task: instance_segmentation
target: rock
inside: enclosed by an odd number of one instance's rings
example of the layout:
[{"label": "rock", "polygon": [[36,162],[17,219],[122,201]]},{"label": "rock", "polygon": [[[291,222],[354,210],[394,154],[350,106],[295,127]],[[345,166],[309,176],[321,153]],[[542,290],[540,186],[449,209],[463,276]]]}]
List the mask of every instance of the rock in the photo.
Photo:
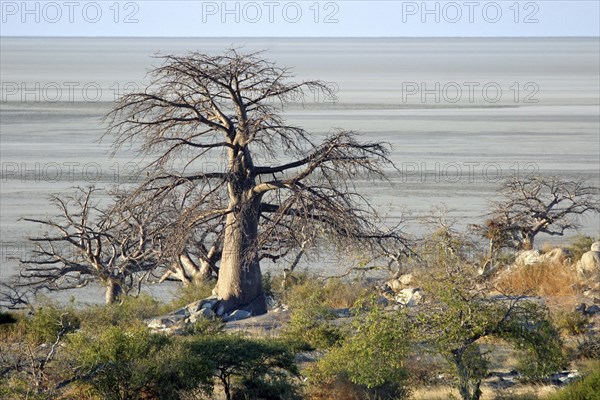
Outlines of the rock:
[{"label": "rock", "polygon": [[395,298],[396,302],[406,307],[411,307],[415,306],[421,302],[423,296],[421,288],[408,288],[400,291]]},{"label": "rock", "polygon": [[186,330],[184,326],[180,325],[175,325],[173,326],[160,329],[156,329],[152,330],[156,333],[159,333],[169,335],[182,335],[186,334]]},{"label": "rock", "polygon": [[578,275],[583,279],[591,278],[596,280],[600,279],[600,252],[596,251],[589,251],[584,253],[579,261],[576,266],[576,270]]},{"label": "rock", "polygon": [[183,319],[189,317],[191,313],[187,306],[173,312],[168,315],[177,319]]},{"label": "rock", "polygon": [[560,248],[555,248],[539,256],[539,260],[546,263],[553,264],[563,264],[567,261],[568,257],[568,252]]},{"label": "rock", "polygon": [[401,290],[403,286],[400,280],[398,279],[394,279],[387,281],[384,285],[384,290],[388,288],[395,293],[397,293]]},{"label": "rock", "polygon": [[233,312],[226,316],[224,316],[223,321],[226,322],[236,321],[248,318],[252,316],[252,313],[249,311],[238,309],[239,310],[234,310]]},{"label": "rock", "polygon": [[216,296],[212,296],[203,300],[201,307],[202,308],[207,308],[214,309],[219,300]]},{"label": "rock", "polygon": [[198,319],[202,318],[207,319],[212,319],[216,316],[214,312],[209,308],[201,308],[200,310],[190,316],[187,320],[187,322],[191,323],[195,323]]},{"label": "rock", "polygon": [[399,278],[388,280],[383,286],[383,291],[387,293],[393,292],[394,293],[398,293],[404,288],[410,285],[414,280],[413,274],[402,274]]},{"label": "rock", "polygon": [[399,277],[398,280],[402,285],[407,286],[411,284],[414,280],[414,278],[413,274],[409,274],[411,273],[407,274],[404,274]]},{"label": "rock", "polygon": [[586,309],[587,305],[585,303],[581,303],[575,307],[575,312],[582,313],[580,314],[584,314],[586,313]]},{"label": "rock", "polygon": [[281,312],[275,313],[269,312],[269,313],[251,317],[237,321],[230,321],[224,325],[224,330],[227,332],[246,332],[259,333],[267,337],[278,337],[285,325],[289,322],[290,316],[290,312]]},{"label": "rock", "polygon": [[562,386],[567,384],[571,382],[579,377],[579,373],[575,370],[576,371],[562,371],[558,373],[550,375],[550,381],[554,383],[555,385]]},{"label": "rock", "polygon": [[387,307],[389,305],[389,301],[386,297],[382,296],[378,296],[377,303],[379,305],[384,306],[382,307]]},{"label": "rock", "polygon": [[596,242],[591,245],[591,251],[593,251],[600,252],[600,241],[598,242]]},{"label": "rock", "polygon": [[217,303],[218,302],[218,298],[214,296],[205,299],[199,300],[189,304],[186,308],[188,309],[190,314],[194,314],[202,309],[213,309]]},{"label": "rock", "polygon": [[269,311],[275,313],[281,312],[285,312],[289,311],[289,306],[288,306],[285,304],[279,304],[278,306],[273,308],[273,309]]},{"label": "rock", "polygon": [[343,308],[339,309],[331,309],[330,311],[338,318],[346,318],[350,317],[350,309],[348,308]]},{"label": "rock", "polygon": [[200,300],[196,301],[187,305],[186,307],[191,315],[199,311],[202,307],[204,300]]},{"label": "rock", "polygon": [[597,305],[593,305],[588,307],[587,308],[585,311],[586,314],[590,316],[592,316],[600,314],[600,307]]},{"label": "rock", "polygon": [[540,263],[540,254],[538,250],[526,250],[524,251],[519,251],[516,255],[515,263],[519,265],[534,265]]},{"label": "rock", "polygon": [[174,326],[177,322],[167,317],[158,317],[151,320],[147,323],[147,326],[151,329],[165,329]]}]

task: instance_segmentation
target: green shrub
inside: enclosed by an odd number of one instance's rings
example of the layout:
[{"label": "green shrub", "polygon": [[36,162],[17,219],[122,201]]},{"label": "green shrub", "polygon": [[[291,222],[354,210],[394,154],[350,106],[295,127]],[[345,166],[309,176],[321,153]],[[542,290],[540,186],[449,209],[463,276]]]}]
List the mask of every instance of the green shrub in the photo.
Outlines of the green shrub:
[{"label": "green shrub", "polygon": [[572,262],[574,263],[580,260],[582,255],[586,252],[590,251],[592,244],[596,241],[600,239],[594,239],[593,237],[580,234],[574,237],[571,243],[567,249],[569,252]]},{"label": "green shrub", "polygon": [[521,311],[516,313],[512,322],[507,324],[500,336],[509,341],[520,353],[518,370],[530,381],[539,381],[551,374],[566,368],[566,359],[558,332],[549,319],[545,309],[533,303],[526,303],[521,305]]},{"label": "green shrub", "polygon": [[0,379],[0,399],[21,400],[47,400],[48,398],[47,394],[38,394],[33,391],[32,390],[29,379],[18,377],[7,377],[9,378]]},{"label": "green shrub", "polygon": [[283,336],[289,340],[299,342],[306,343],[311,348],[328,348],[338,342],[342,337],[342,333],[340,329],[331,323],[337,317],[328,306],[324,305],[323,294],[317,290],[314,290],[305,285],[301,285],[294,293],[294,298],[290,305],[290,320],[283,330]]},{"label": "green shrub", "polygon": [[593,370],[588,373],[585,377],[570,384],[566,387],[548,398],[548,400],[600,400],[600,364],[597,364]]},{"label": "green shrub", "polygon": [[366,286],[359,281],[345,282],[338,278],[328,279],[323,288],[326,299],[326,304],[333,308],[350,308],[363,296],[367,295],[368,290]]},{"label": "green shrub", "polygon": [[179,399],[179,391],[203,386],[206,391],[210,391],[212,370],[202,358],[188,352],[184,345],[165,336],[151,333],[145,328],[124,329],[115,325],[95,333],[77,333],[70,338],[70,348],[81,369],[81,374],[104,400],[131,400],[157,398],[168,400]]},{"label": "green shrub", "polygon": [[90,306],[79,312],[78,314],[82,322],[82,327],[98,327],[119,326],[126,327],[139,324],[139,321],[145,319],[160,315],[164,313],[164,305],[152,297],[146,294],[135,297],[127,296],[123,297],[122,302],[109,305],[98,305]]},{"label": "green shrub", "polygon": [[2,382],[0,382],[0,399],[40,399],[55,398],[56,393],[54,389],[57,383],[63,380],[62,375],[70,372],[65,364],[63,343],[67,335],[79,328],[79,321],[72,310],[49,305],[36,309],[32,316],[19,315],[18,322],[4,325],[0,332],[0,373]]},{"label": "green shrub", "polygon": [[210,336],[222,333],[224,329],[225,324],[221,318],[216,317],[214,318],[198,318],[195,323],[191,325],[188,329],[186,333],[192,335]]},{"label": "green shrub", "polygon": [[[194,337],[188,341],[188,354],[196,355],[209,362],[212,370],[216,371],[216,377],[221,384],[228,400],[235,399],[275,399],[297,399],[297,390],[289,379],[298,374],[294,358],[293,347],[281,340],[248,339],[240,336],[228,335],[218,335],[206,337]],[[282,397],[276,397],[277,392]]]},{"label": "green shrub", "polygon": [[26,325],[26,331],[29,338],[35,343],[50,343],[56,341],[58,337],[74,331],[80,327],[80,321],[74,311],[53,306],[46,306],[35,310],[34,315],[28,320],[23,320]]},{"label": "green shrub", "polygon": [[557,311],[552,315],[552,319],[555,325],[559,330],[564,332],[570,335],[579,335],[587,332],[588,328],[590,322],[588,317],[579,312],[575,311]]},{"label": "green shrub", "polygon": [[301,282],[296,284],[284,293],[284,302],[290,306],[290,322],[284,327],[283,334],[288,339],[306,343],[311,348],[329,348],[341,340],[344,335],[344,330],[334,324],[333,320],[338,318],[334,310],[342,305],[348,305],[350,301],[355,301],[363,292],[364,287],[358,283],[345,283],[339,280],[330,280],[325,283],[313,277],[304,276]]},{"label": "green shrub", "polygon": [[457,387],[462,398],[466,400],[478,400],[481,395],[481,381],[485,377],[487,360],[484,353],[479,348],[480,338],[493,337],[505,340],[520,353],[521,362],[520,371],[530,380],[538,380],[563,368],[566,362],[558,332],[551,322],[546,308],[534,302],[519,298],[489,298],[486,292],[477,287],[475,277],[468,275],[468,270],[462,269],[462,274],[448,274],[444,271],[433,271],[429,280],[422,285],[430,301],[427,307],[420,309],[417,315],[417,326],[422,338],[426,342],[454,368],[457,381]]},{"label": "green shrub", "polygon": [[364,315],[356,315],[352,325],[354,334],[348,337],[338,345],[334,347],[312,367],[307,370],[312,379],[322,385],[334,387],[344,381],[348,381],[357,386],[356,390],[363,392],[369,398],[402,398],[408,395],[407,383],[408,377],[408,372],[406,368],[406,361],[411,335],[410,322],[405,314],[396,312],[391,313],[383,311],[372,298],[367,304],[361,304],[358,308],[363,309],[366,305],[370,310]]},{"label": "green shrub", "polygon": [[[296,306],[302,306],[306,298],[310,298],[322,305],[331,308],[351,308],[357,300],[366,294],[368,288],[359,281],[346,282],[338,278],[332,278],[325,280],[305,274],[298,273],[293,275],[295,283],[288,285],[284,293],[282,293],[282,301],[292,308]],[[272,278],[273,283],[271,285],[274,290],[278,285],[281,286],[281,281],[279,276]]]},{"label": "green shrub", "polygon": [[584,336],[577,344],[575,356],[576,358],[591,359],[595,359],[600,360],[600,342],[597,336],[593,334],[589,334]]}]

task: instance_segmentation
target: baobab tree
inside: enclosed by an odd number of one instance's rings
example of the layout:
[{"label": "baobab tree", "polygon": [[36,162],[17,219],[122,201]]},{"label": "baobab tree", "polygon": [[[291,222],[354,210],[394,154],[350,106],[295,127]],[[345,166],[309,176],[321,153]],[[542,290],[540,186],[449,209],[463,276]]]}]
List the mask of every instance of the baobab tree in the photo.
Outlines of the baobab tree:
[{"label": "baobab tree", "polygon": [[533,248],[535,238],[538,234],[543,233],[554,236],[563,236],[566,231],[576,229],[580,226],[580,219],[587,214],[600,213],[600,189],[589,185],[583,180],[566,181],[556,177],[542,177],[536,176],[521,179],[515,178],[506,181],[502,186],[499,192],[503,199],[493,202],[492,217],[481,230],[493,242],[491,246],[495,249],[508,246],[523,250],[528,250]]},{"label": "baobab tree", "polygon": [[37,223],[46,230],[38,236],[28,238],[36,247],[27,257],[20,259],[22,266],[19,279],[11,286],[16,294],[19,288],[29,287],[35,290],[44,289],[52,291],[84,287],[93,282],[101,284],[105,289],[105,299],[107,304],[111,304],[121,295],[140,288],[141,283],[158,265],[160,258],[160,242],[159,225],[154,225],[158,209],[127,207],[117,207],[124,193],[114,193],[115,206],[104,208],[98,206],[98,200],[93,196],[97,189],[91,188],[78,188],[74,194],[63,196],[52,196],[51,201],[59,211],[58,215],[44,219],[24,218],[25,221]]},{"label": "baobab tree", "polygon": [[143,155],[151,160],[145,168],[149,177],[130,197],[129,204],[140,204],[139,194],[152,192],[151,200],[146,196],[141,202],[158,202],[179,190],[182,207],[177,219],[171,223],[183,243],[198,236],[197,232],[210,232],[205,239],[219,243],[218,279],[214,290],[219,300],[216,312],[223,315],[235,309],[244,309],[256,315],[266,313],[266,300],[262,289],[260,258],[279,259],[310,237],[318,236],[342,245],[350,241],[363,243],[365,250],[377,241],[399,236],[393,231],[379,229],[375,211],[364,197],[354,189],[353,178],[384,179],[386,166],[394,167],[388,156],[389,148],[383,143],[360,143],[352,131],[336,130],[321,138],[284,121],[283,114],[285,105],[302,98],[309,91],[329,92],[327,83],[319,81],[292,82],[291,72],[262,58],[260,53],[244,54],[230,49],[221,55],[211,55],[195,52],[180,56],[170,55],[160,57],[162,64],[150,72],[151,81],[143,91],[122,96],[107,117],[108,135],[114,138],[115,151],[127,145],[136,146]]}]

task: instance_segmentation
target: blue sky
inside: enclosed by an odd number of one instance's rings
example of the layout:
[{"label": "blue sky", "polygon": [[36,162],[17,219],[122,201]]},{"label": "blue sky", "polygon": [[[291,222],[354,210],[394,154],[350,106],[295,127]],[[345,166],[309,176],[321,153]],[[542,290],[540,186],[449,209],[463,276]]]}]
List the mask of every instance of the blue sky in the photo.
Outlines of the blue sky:
[{"label": "blue sky", "polygon": [[515,1],[372,1],[358,0],[324,1],[306,0],[292,1],[80,1],[2,1],[0,2],[1,18],[1,36],[89,36],[254,37],[258,36],[289,37],[307,36],[330,37],[389,37],[524,36],[600,36],[600,1]]}]

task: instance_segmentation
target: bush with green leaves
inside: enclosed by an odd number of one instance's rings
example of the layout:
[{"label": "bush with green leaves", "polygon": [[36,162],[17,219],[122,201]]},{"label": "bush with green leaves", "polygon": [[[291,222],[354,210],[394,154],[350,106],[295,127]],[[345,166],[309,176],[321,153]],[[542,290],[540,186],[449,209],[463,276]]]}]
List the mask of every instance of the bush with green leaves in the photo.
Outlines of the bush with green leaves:
[{"label": "bush with green leaves", "polygon": [[153,398],[168,399],[179,399],[179,391],[202,388],[208,393],[211,388],[213,371],[211,365],[201,356],[188,352],[185,344],[163,335],[151,333],[144,327],[125,329],[111,325],[97,334],[80,332],[70,338],[70,348],[80,367],[79,376],[80,380],[88,382],[104,400],[131,400]]},{"label": "bush with green leaves", "polygon": [[571,242],[567,249],[571,258],[571,261],[574,263],[580,260],[582,255],[590,250],[593,243],[600,240],[600,238],[594,239],[593,237],[580,234],[574,237]]},{"label": "bush with green leaves", "polygon": [[596,334],[590,333],[592,334],[587,334],[582,337],[578,339],[576,347],[574,351],[574,357],[584,359],[600,360],[600,342]]},{"label": "bush with green leaves", "polygon": [[55,393],[54,387],[63,379],[62,375],[66,372],[63,345],[66,336],[78,329],[80,324],[74,310],[49,305],[35,309],[32,316],[21,314],[16,318],[17,322],[3,325],[0,334],[0,398],[21,399],[52,398]]},{"label": "bush with green leaves", "polygon": [[298,374],[293,347],[281,340],[250,339],[235,335],[222,334],[216,336],[194,337],[189,338],[187,343],[188,353],[206,360],[209,364],[212,370],[216,371],[216,377],[222,386],[227,399],[269,400],[273,399],[290,400],[295,400],[299,398],[297,389],[290,380]]},{"label": "bush with green leaves", "polygon": [[134,325],[140,320],[146,319],[166,313],[165,306],[152,297],[146,294],[143,294],[137,297],[124,296],[120,302],[108,305],[92,305],[85,308],[77,313],[82,322],[82,327],[98,327],[119,326],[126,327]]},{"label": "bush with green leaves", "polygon": [[588,330],[590,323],[589,317],[580,312],[571,310],[568,311],[559,309],[552,313],[552,319],[557,329],[569,335],[578,335],[585,334]]},{"label": "bush with green leaves", "polygon": [[505,317],[497,325],[495,330],[491,330],[490,334],[508,341],[514,348],[520,351],[519,364],[517,368],[529,381],[541,381],[551,374],[564,369],[567,365],[567,359],[563,349],[563,345],[558,331],[551,321],[547,308],[531,301],[517,299],[505,306]]},{"label": "bush with green leaves", "polygon": [[547,400],[596,400],[600,399],[600,364],[596,364],[584,377],[570,384],[566,387],[548,398]]},{"label": "bush with green leaves", "polygon": [[183,334],[205,336],[210,336],[219,334],[223,332],[225,325],[222,319],[218,317],[206,318],[202,317],[197,319],[194,323],[189,325],[184,328]]},{"label": "bush with green leaves", "polygon": [[318,385],[334,385],[342,381],[348,381],[355,385],[365,399],[396,399],[406,397],[409,392],[407,387],[408,373],[406,366],[406,360],[412,337],[411,323],[405,313],[396,311],[392,312],[385,311],[377,304],[375,299],[371,298],[367,301],[360,301],[354,311],[356,315],[352,324],[353,333],[332,349],[312,367],[308,369],[309,376]]},{"label": "bush with green leaves", "polygon": [[50,343],[54,342],[61,336],[74,331],[80,327],[80,320],[75,311],[53,306],[45,306],[35,310],[33,316],[28,320],[22,320],[26,325],[26,331],[28,336],[36,343]]},{"label": "bush with green leaves", "polygon": [[286,339],[305,343],[311,348],[328,348],[341,340],[343,336],[343,332],[331,322],[336,318],[336,314],[332,310],[327,304],[327,293],[322,290],[322,285],[311,279],[306,281],[301,284],[294,287],[291,291],[287,293],[285,298],[290,308],[290,322],[284,327],[283,335]]},{"label": "bush with green leaves", "polygon": [[487,372],[487,361],[485,356],[480,350],[478,340],[488,337],[500,338],[512,344],[522,355],[521,371],[530,379],[539,379],[562,368],[566,363],[557,329],[551,324],[547,309],[535,302],[519,297],[488,297],[489,289],[477,287],[475,278],[465,269],[459,274],[448,274],[444,271],[433,271],[424,285],[425,295],[428,301],[416,314],[420,335],[432,350],[441,355],[453,366],[457,377],[457,387],[463,400],[478,400],[481,395],[480,385]]}]

